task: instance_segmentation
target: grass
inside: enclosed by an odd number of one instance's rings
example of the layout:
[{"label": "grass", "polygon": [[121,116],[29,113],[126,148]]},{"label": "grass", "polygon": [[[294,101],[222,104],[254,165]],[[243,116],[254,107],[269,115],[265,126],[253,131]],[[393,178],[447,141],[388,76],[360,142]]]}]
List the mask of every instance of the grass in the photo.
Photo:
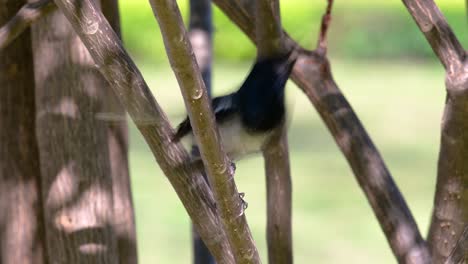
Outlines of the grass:
[{"label": "grass", "polygon": [[[348,165],[315,111],[302,93],[290,82],[287,89],[294,112],[289,134],[293,180],[293,209],[294,253],[296,263],[396,263],[375,218]],[[444,100],[444,76],[441,66],[399,62],[332,61],[335,79],[355,109],[382,154],[414,214],[423,235],[427,232],[434,190],[441,118]],[[169,183],[161,172],[138,132],[132,125],[130,132],[130,156],[133,193],[135,202],[140,263],[191,263],[190,227],[188,217]],[[246,212],[251,229],[264,261],[266,261],[265,222],[265,191],[263,162],[258,156],[241,161],[237,165],[236,180],[239,190],[245,192],[249,207]],[[185,112],[177,84],[168,66],[146,65],[140,66],[156,97],[174,124],[182,119]],[[249,69],[247,64],[225,64],[215,64],[214,77],[215,94],[220,94],[233,89],[240,83]]]},{"label": "grass", "polygon": [[[332,23],[330,28],[329,37],[330,52],[341,57],[350,58],[375,58],[398,59],[409,57],[421,59],[433,58],[431,49],[401,1],[345,0],[347,1],[335,1],[334,6]],[[129,51],[150,62],[167,62],[164,47],[157,23],[153,15],[148,0],[121,0],[120,4],[124,41]],[[326,4],[326,0],[289,0],[281,2],[282,23],[287,32],[298,42],[306,48],[315,48],[321,18]],[[213,10],[214,36],[214,53],[216,58],[231,61],[248,61],[255,53],[255,48],[245,36],[216,6]],[[463,0],[438,0],[437,3],[454,31],[462,43],[468,43],[468,36],[466,28],[466,14]],[[182,14],[187,22],[188,10],[188,0],[178,1]]]}]

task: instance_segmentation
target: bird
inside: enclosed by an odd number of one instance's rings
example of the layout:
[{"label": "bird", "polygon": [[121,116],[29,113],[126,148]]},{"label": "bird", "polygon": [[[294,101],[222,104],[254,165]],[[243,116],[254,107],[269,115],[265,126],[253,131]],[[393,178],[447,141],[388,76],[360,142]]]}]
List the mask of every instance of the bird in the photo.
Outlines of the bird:
[{"label": "bird", "polygon": [[[271,138],[275,129],[282,126],[286,119],[285,96],[285,86],[297,58],[291,50],[287,53],[263,58],[257,58],[248,75],[238,90],[232,93],[222,96],[213,98],[211,104],[219,131],[220,139],[224,150],[231,161],[236,161],[243,158],[247,155],[260,152],[265,145]],[[188,115],[178,126],[175,133],[172,138],[172,142],[177,142],[184,138],[189,137],[193,139],[193,132]]]}]

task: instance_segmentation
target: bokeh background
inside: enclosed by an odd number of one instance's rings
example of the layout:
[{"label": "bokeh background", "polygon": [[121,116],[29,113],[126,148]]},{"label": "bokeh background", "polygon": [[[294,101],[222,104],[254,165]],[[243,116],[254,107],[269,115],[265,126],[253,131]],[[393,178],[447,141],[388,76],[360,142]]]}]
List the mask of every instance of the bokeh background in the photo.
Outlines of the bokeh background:
[{"label": "bokeh background", "polygon": [[[335,79],[355,110],[379,149],[415,216],[422,233],[427,233],[434,191],[441,119],[445,95],[443,68],[438,62],[400,0],[336,0],[329,37],[329,55]],[[287,88],[289,100],[293,113],[289,134],[293,183],[293,236],[295,263],[396,263],[375,218],[348,165],[314,109],[293,83],[289,82]],[[191,263],[191,231],[189,219],[172,188],[160,170],[139,133],[131,123],[130,128],[130,154],[132,185],[135,205],[140,263]],[[157,100],[168,114],[174,125],[183,118],[185,111],[178,86],[168,64],[157,23],[146,0],[120,0],[120,7],[125,45],[141,69]],[[218,9],[214,7],[214,44],[213,88],[215,96],[234,90],[242,83],[255,57],[254,46]],[[266,262],[266,239],[265,180],[262,158],[252,157],[237,163],[236,181],[240,191],[245,192],[249,207],[246,214],[262,257]],[[306,47],[311,48],[315,46],[320,19],[325,6],[325,0],[282,0],[281,7],[283,25],[293,38]],[[440,0],[436,1],[463,44],[468,42],[467,18],[463,0]],[[188,0],[178,1],[183,15],[188,16]]]}]

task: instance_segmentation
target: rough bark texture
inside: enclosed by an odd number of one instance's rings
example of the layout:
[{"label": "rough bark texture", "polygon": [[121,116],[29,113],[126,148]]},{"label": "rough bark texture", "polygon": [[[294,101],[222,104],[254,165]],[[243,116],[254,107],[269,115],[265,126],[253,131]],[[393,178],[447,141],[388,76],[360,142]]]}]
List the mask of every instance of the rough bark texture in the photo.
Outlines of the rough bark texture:
[{"label": "rough bark texture", "polygon": [[[10,46],[0,51],[0,213],[0,263],[26,263],[39,264],[46,263],[44,251],[45,246],[40,189],[39,155],[37,145],[35,130],[35,102],[31,42],[30,31],[26,30],[13,41]],[[0,0],[0,25],[4,24],[14,15],[24,2],[15,0]]]},{"label": "rough bark texture", "polygon": [[89,51],[102,74],[111,84],[120,101],[130,115],[147,142],[161,168],[166,175],[176,191],[200,234],[219,263],[235,263],[220,222],[217,216],[213,197],[210,189],[201,175],[192,171],[191,165],[186,163],[189,157],[182,145],[173,143],[170,139],[174,132],[169,123],[166,116],[152,95],[141,74],[122,46],[117,36],[92,1],[86,0],[82,1],[76,0],[56,0],[55,2],[69,20]]},{"label": "rough bark texture", "polygon": [[[430,257],[425,242],[422,238],[415,222],[404,200],[377,150],[358,118],[332,78],[328,60],[320,52],[309,52],[299,48],[297,44],[285,34],[285,44],[287,49],[297,47],[300,55],[292,73],[292,78],[306,94],[320,115],[335,139],[338,145],[348,161],[378,220],[396,257],[400,263],[430,263]],[[252,1],[214,0],[217,5],[255,42],[255,31],[253,19]]]},{"label": "rough bark texture", "polygon": [[[293,263],[292,232],[292,185],[289,160],[289,155],[287,135],[287,127],[284,126],[277,130],[277,135],[267,144],[263,150],[265,165],[267,193],[267,233],[268,255],[269,263]],[[277,56],[285,52],[283,41],[279,1],[261,0],[257,0],[255,5],[256,23],[257,57],[259,59]]]},{"label": "rough bark texture", "polygon": [[181,89],[190,120],[205,168],[215,199],[219,215],[234,256],[236,263],[259,263],[260,259],[244,214],[244,202],[239,196],[234,179],[234,171],[220,144],[219,137],[209,99],[197,64],[176,2],[169,0],[150,0],[151,6],[160,26],[168,57]]},{"label": "rough bark texture", "polygon": [[[106,84],[102,89],[104,105],[104,112],[109,113],[109,117],[116,116],[116,119],[111,118],[107,119],[107,134],[111,168],[114,210],[113,225],[117,242],[117,252],[120,263],[130,264],[134,264],[138,263],[137,252],[137,245],[133,203],[131,189],[131,185],[128,164],[128,130],[126,116],[126,112],[107,81]],[[121,38],[119,10],[117,0],[101,0],[102,10],[104,15],[118,36]]]},{"label": "rough bark texture", "polygon": [[438,170],[436,190],[432,220],[428,239],[434,263],[443,263],[455,246],[464,229],[468,224],[468,165],[466,161],[468,157],[468,109],[468,66],[465,52],[463,48],[435,3],[431,0],[424,1],[404,0],[405,5],[446,70],[446,82],[447,96],[442,123],[441,144],[439,156]]},{"label": "rough bark texture", "polygon": [[[212,15],[211,0],[190,0],[189,29],[189,38],[199,67],[209,96],[211,97],[211,79],[212,57]],[[192,229],[193,253],[193,262],[196,264],[214,264],[215,260],[198,233],[193,226]],[[192,148],[192,153],[198,152],[195,144]],[[207,179],[206,174],[204,174],[205,181]]]},{"label": "rough bark texture", "polygon": [[[8,17],[5,18],[0,25],[0,51],[7,46],[27,28],[29,27],[29,25],[37,19],[45,15],[54,9],[54,3],[50,0],[39,0],[34,2],[24,4],[19,10],[16,14],[10,12]],[[11,12],[15,12],[19,9],[16,9]],[[16,3],[22,3],[24,2],[18,1]]]},{"label": "rough bark texture", "polygon": [[113,199],[111,169],[106,123],[99,119],[100,113],[105,112],[104,102],[106,98],[103,91],[106,84],[86,49],[63,14],[56,10],[33,25],[34,64],[35,68],[37,115],[36,125],[41,164],[43,204],[45,215],[48,263],[118,263],[115,233],[113,226]]}]

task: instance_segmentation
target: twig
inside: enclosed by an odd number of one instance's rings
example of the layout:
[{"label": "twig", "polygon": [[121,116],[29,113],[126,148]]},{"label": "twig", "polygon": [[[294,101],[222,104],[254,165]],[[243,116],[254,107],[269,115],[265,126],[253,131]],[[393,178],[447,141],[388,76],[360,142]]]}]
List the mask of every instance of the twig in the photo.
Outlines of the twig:
[{"label": "twig", "polygon": [[10,44],[14,40],[33,22],[39,18],[47,14],[54,9],[53,1],[49,0],[38,0],[37,2],[33,2],[25,4],[17,13],[14,17],[10,19],[7,23],[0,28],[0,50],[1,50]]},{"label": "twig", "polygon": [[451,253],[445,262],[445,264],[461,264],[466,263],[464,262],[468,260],[468,226],[466,226],[464,230],[456,244]]},{"label": "twig", "polygon": [[244,214],[244,205],[242,199],[240,199],[234,179],[234,171],[229,160],[223,150],[219,142],[219,137],[206,89],[192,51],[177,3],[171,0],[149,0],[160,27],[168,57],[179,84],[182,93],[193,130],[215,199],[220,217],[233,253],[236,263],[260,263],[260,259]]},{"label": "twig", "polygon": [[226,241],[225,235],[216,213],[215,206],[211,191],[200,174],[193,173],[189,165],[184,163],[189,157],[182,146],[171,142],[170,137],[174,132],[169,123],[166,116],[152,95],[141,74],[123,47],[119,39],[93,1],[85,0],[55,0],[56,4],[68,19],[87,48],[104,77],[112,84],[112,88],[146,140],[161,168],[173,186],[200,234],[219,263],[235,263],[229,245]]},{"label": "twig", "polygon": [[423,1],[417,0],[402,0],[408,11],[413,17],[413,18],[424,35],[439,59],[444,66],[449,72],[453,72],[457,69],[461,67],[465,57],[465,51],[443,16],[441,12],[433,0],[427,0]]},{"label": "twig", "polygon": [[327,48],[327,35],[329,26],[331,19],[331,13],[333,4],[333,0],[327,0],[327,6],[326,11],[322,18],[321,26],[319,35],[317,48],[316,51],[320,53],[326,54]]},{"label": "twig", "polygon": [[[269,263],[293,263],[292,236],[291,216],[292,212],[292,190],[287,133],[287,129],[284,125],[275,132],[277,135],[264,147],[263,152],[265,163],[265,167],[267,191],[267,233],[268,255]],[[273,57],[286,52],[285,51],[283,40],[283,33],[281,23],[279,0],[257,0],[255,2],[256,26],[257,54],[258,59]]]},{"label": "twig", "polygon": [[[355,113],[337,86],[332,77],[328,60],[317,52],[308,52],[302,49],[292,74],[292,78],[306,94],[319,113],[350,165],[359,184],[366,195],[396,257],[400,263],[430,263],[430,256],[425,243],[420,234],[416,224],[407,205],[393,180],[380,155]],[[255,31],[253,25],[253,15],[248,6],[249,2],[230,0],[212,0],[255,42]],[[287,48],[298,47],[298,44],[285,34],[285,41]]]}]

